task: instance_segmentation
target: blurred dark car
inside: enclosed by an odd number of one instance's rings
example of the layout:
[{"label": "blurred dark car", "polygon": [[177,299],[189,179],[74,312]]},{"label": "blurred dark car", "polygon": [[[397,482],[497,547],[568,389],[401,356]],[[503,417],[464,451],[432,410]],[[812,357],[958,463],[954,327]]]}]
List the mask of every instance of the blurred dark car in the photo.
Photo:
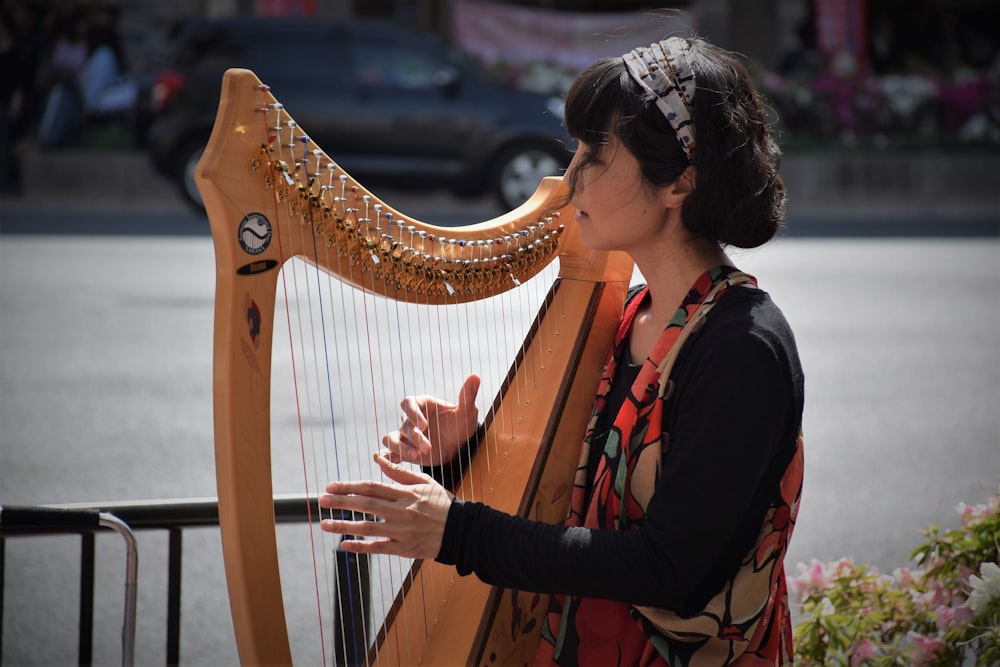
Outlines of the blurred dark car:
[{"label": "blurred dark car", "polygon": [[155,76],[149,102],[152,114],[145,142],[156,168],[178,184],[186,197],[199,207],[202,203],[192,175],[208,139],[217,111],[223,72],[231,66],[253,70],[305,131],[334,160],[363,183],[416,187],[444,187],[460,195],[477,196],[492,191],[505,211],[516,207],[532,194],[543,176],[561,173],[570,160],[572,144],[562,125],[562,100],[493,83],[472,61],[437,39],[404,26],[360,19],[334,20],[285,20],[243,18],[190,21],[178,31],[168,69]]}]

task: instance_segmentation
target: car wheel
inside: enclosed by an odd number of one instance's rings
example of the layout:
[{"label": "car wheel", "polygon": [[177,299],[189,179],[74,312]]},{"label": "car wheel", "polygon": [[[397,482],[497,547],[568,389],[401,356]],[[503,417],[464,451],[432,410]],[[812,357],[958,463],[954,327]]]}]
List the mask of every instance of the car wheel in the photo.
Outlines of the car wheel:
[{"label": "car wheel", "polygon": [[566,161],[552,149],[535,145],[518,145],[503,152],[497,161],[494,173],[493,186],[501,206],[506,211],[512,210],[526,201],[537,189],[541,179],[547,176],[560,175],[566,166]]},{"label": "car wheel", "polygon": [[186,200],[196,208],[200,210],[204,209],[203,199],[195,181],[195,170],[204,152],[206,146],[205,142],[196,141],[185,144],[184,150],[179,152],[179,158],[177,162],[176,177],[182,193]]}]

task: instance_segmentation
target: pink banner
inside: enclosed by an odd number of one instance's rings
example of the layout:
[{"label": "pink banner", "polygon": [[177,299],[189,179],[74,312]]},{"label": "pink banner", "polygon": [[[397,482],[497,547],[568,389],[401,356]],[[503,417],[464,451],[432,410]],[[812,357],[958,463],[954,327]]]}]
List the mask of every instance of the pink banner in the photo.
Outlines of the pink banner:
[{"label": "pink banner", "polygon": [[255,14],[258,16],[281,17],[292,16],[314,16],[316,13],[316,0],[256,0],[255,7]]},{"label": "pink banner", "polygon": [[865,0],[814,0],[816,38],[819,51],[831,58],[844,54],[851,54],[860,67],[866,60],[866,41]]},{"label": "pink banner", "polygon": [[620,55],[637,46],[644,46],[672,35],[687,35],[695,31],[697,26],[694,14],[677,10],[656,10],[622,13],[582,13],[555,11],[499,4],[480,0],[455,0],[452,6],[453,36],[462,49],[486,63],[521,67],[543,62],[577,73],[599,58]]}]

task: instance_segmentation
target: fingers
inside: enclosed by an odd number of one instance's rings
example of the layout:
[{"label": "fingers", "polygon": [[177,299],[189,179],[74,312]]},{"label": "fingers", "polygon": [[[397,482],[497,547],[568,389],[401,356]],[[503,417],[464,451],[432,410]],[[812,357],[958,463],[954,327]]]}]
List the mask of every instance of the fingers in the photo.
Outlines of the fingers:
[{"label": "fingers", "polygon": [[321,508],[340,511],[335,514],[336,518],[329,518],[319,521],[322,531],[343,535],[342,546],[353,541],[352,537],[385,538],[388,527],[383,518],[391,506],[392,501],[386,497],[391,495],[392,488],[377,482],[332,482],[326,486],[327,493],[318,497],[318,503]]},{"label": "fingers", "polygon": [[459,410],[462,414],[467,414],[472,410],[476,410],[476,399],[481,382],[481,378],[475,374],[470,374],[465,380],[459,394],[458,404]]},{"label": "fingers", "polygon": [[321,529],[326,532],[343,535],[340,545],[341,550],[357,553],[380,554],[396,554],[399,550],[398,546],[393,547],[394,541],[387,538],[388,526],[383,522],[367,520],[329,519],[325,519],[320,522]]},{"label": "fingers", "polygon": [[400,406],[406,420],[412,423],[412,427],[420,431],[425,430],[428,426],[428,420],[425,412],[428,404],[432,402],[437,403],[436,399],[426,396],[407,396],[401,401]]},{"label": "fingers", "polygon": [[[372,515],[383,518],[387,510],[398,496],[400,491],[389,485],[374,481],[336,481],[326,484],[325,493],[319,496],[318,504],[321,509],[340,510],[339,516],[347,516],[352,514],[363,515]],[[324,526],[330,523],[354,525],[365,522],[332,520],[322,521]],[[361,532],[354,532],[350,534],[369,534]]]},{"label": "fingers", "polygon": [[424,473],[412,470],[391,460],[392,453],[382,449],[374,455],[375,461],[389,479],[403,486],[399,486],[375,481],[336,481],[328,483],[325,488],[326,493],[318,498],[319,507],[372,514],[383,517],[391,510],[391,505],[413,496],[412,486],[432,482],[431,478]]},{"label": "fingers", "polygon": [[420,453],[418,449],[412,445],[408,438],[405,438],[401,432],[397,430],[384,434],[381,442],[383,449],[391,453],[394,461],[398,462],[402,461],[413,462],[417,462],[420,457]]},{"label": "fingers", "polygon": [[374,459],[386,476],[394,481],[404,485],[411,485],[425,483],[431,480],[426,474],[412,470],[392,460],[392,454],[391,450],[382,450],[374,454]]},{"label": "fingers", "polygon": [[389,554],[418,558],[433,558],[439,551],[452,496],[428,476],[390,461],[391,452],[379,452],[374,458],[385,475],[399,485],[371,481],[359,482],[330,482],[326,488],[327,493],[319,497],[319,507],[341,511],[320,522],[321,529],[327,532],[343,535],[340,548],[345,551],[373,554]]},{"label": "fingers", "polygon": [[343,539],[340,544],[341,551],[364,554],[379,555],[399,555],[400,550],[395,541],[386,539],[367,541]]},{"label": "fingers", "polygon": [[482,379],[476,374],[469,374],[460,389],[457,403],[452,404],[427,395],[405,397],[400,404],[403,415],[403,422],[398,430],[385,434],[382,439],[383,446],[395,453],[399,460],[427,465],[437,464],[449,458],[454,447],[470,438],[477,422],[478,411],[476,400]]},{"label": "fingers", "polygon": [[401,403],[403,414],[403,422],[398,430],[386,434],[382,440],[383,446],[396,452],[402,460],[412,462],[420,462],[422,458],[430,454],[432,445],[425,433],[429,425],[426,412],[427,401],[435,400],[425,396],[420,397],[405,397]]},{"label": "fingers", "polygon": [[399,430],[390,432],[385,434],[382,439],[382,447],[393,454],[393,460],[397,462],[404,461],[414,463],[424,463],[424,459],[430,454],[432,445],[425,435],[411,426],[406,421]]}]

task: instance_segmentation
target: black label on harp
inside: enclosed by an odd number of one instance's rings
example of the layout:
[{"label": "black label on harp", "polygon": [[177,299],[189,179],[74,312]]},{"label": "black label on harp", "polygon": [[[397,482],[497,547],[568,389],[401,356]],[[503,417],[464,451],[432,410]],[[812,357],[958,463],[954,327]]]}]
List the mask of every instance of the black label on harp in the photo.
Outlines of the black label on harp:
[{"label": "black label on harp", "polygon": [[247,214],[241,221],[238,230],[238,239],[241,247],[247,254],[257,255],[265,251],[270,244],[272,235],[272,227],[267,218],[262,214],[255,212]]},{"label": "black label on harp", "polygon": [[275,260],[268,259],[250,263],[242,266],[237,269],[237,273],[241,275],[250,275],[260,273],[275,268],[279,263]]}]

